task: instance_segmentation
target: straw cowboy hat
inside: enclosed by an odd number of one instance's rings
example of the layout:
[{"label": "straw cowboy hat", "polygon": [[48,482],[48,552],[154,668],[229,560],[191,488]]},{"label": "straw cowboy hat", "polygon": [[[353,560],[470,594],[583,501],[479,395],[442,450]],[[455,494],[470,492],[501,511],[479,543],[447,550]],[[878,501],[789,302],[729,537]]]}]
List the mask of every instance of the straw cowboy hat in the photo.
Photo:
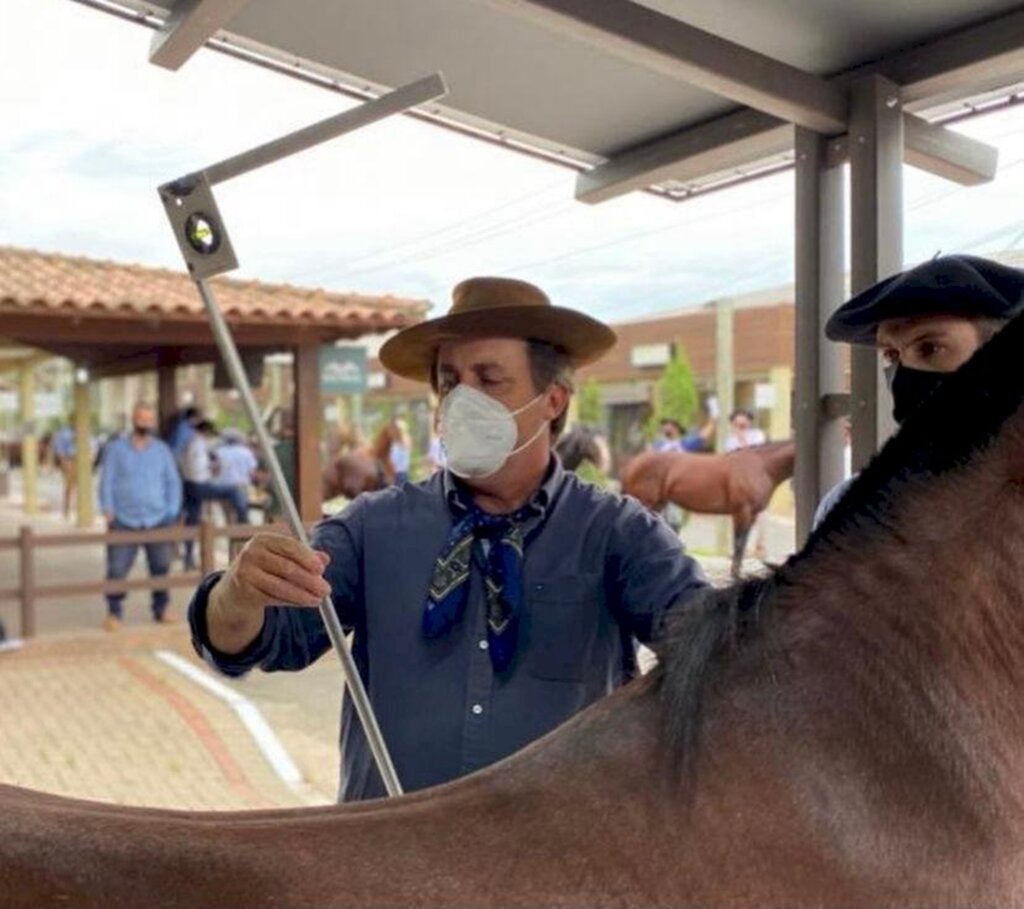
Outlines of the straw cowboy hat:
[{"label": "straw cowboy hat", "polygon": [[494,277],[475,277],[459,283],[452,292],[452,307],[445,316],[419,323],[403,330],[387,341],[380,350],[380,361],[390,372],[416,381],[429,382],[437,349],[444,341],[474,337],[517,338],[547,342],[564,351],[575,367],[597,360],[615,343],[616,335],[608,326],[578,311],[552,305],[547,295],[534,285],[519,280]]}]

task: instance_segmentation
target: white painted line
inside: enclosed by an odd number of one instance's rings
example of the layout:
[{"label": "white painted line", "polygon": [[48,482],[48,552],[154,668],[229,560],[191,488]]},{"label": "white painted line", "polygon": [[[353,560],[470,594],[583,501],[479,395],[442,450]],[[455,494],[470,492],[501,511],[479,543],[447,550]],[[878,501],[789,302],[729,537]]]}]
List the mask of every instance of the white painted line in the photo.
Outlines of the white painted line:
[{"label": "white painted line", "polygon": [[204,670],[196,666],[176,653],[159,649],[154,655],[159,659],[225,702],[234,710],[277,775],[291,789],[306,798],[310,795],[309,788],[300,771],[272,729],[267,723],[258,709],[250,700],[228,687]]}]

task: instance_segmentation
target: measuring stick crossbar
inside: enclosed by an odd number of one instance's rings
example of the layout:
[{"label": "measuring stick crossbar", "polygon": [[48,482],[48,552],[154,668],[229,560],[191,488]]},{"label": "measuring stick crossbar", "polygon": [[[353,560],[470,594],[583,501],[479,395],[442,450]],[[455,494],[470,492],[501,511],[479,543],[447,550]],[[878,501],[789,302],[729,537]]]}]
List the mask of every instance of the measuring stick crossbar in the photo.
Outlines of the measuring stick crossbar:
[{"label": "measuring stick crossbar", "polygon": [[444,96],[448,91],[442,74],[436,73],[348,110],[209,166],[205,170],[209,184],[214,185],[312,147],[343,134]]}]

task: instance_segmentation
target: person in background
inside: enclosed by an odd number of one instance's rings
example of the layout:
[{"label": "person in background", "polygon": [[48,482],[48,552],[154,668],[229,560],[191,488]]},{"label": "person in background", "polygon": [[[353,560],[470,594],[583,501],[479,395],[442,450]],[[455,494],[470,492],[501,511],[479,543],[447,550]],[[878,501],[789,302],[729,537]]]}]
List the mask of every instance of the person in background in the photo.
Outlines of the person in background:
[{"label": "person in background", "polygon": [[388,454],[394,475],[394,482],[399,485],[409,481],[411,462],[412,444],[407,422],[402,418],[394,418],[391,422],[391,443]]},{"label": "person in background", "polygon": [[234,428],[227,428],[222,435],[222,444],[213,452],[216,465],[216,479],[218,487],[231,490],[230,499],[237,523],[249,523],[248,506],[249,486],[253,482],[258,465],[257,459],[248,445],[244,433]]},{"label": "person in background", "polygon": [[66,520],[71,516],[71,500],[75,490],[77,479],[77,474],[75,462],[75,434],[70,425],[65,424],[58,428],[52,439],[52,450],[63,481],[62,512]]},{"label": "person in background", "polygon": [[201,410],[194,406],[188,406],[180,410],[173,422],[167,437],[167,442],[175,459],[180,462],[189,443],[195,434],[196,426],[203,418]]},{"label": "person in background", "polygon": [[650,450],[658,452],[683,450],[682,443],[685,428],[677,420],[670,418],[663,418],[659,424],[659,435],[655,437],[650,446]]},{"label": "person in background", "polygon": [[[227,503],[237,512],[239,504],[238,490],[233,486],[214,480],[213,448],[217,437],[217,429],[211,421],[204,419],[198,422],[179,462],[179,467],[183,478],[184,524],[189,527],[198,525],[202,515],[203,503],[209,501],[219,501]],[[184,542],[184,566],[187,571],[195,568],[194,553],[195,541],[190,539]],[[244,501],[247,512],[247,496]]]},{"label": "person in background", "polygon": [[431,476],[439,470],[443,470],[446,464],[446,457],[443,442],[440,435],[439,426],[439,409],[435,407],[431,412],[430,431],[427,453],[425,461],[427,470],[426,477]]},{"label": "person in background", "polygon": [[729,416],[731,431],[725,442],[725,452],[733,451],[741,448],[764,444],[767,440],[764,431],[754,426],[754,416],[749,410],[737,409]]},{"label": "person in background", "polygon": [[[285,535],[257,533],[225,573],[211,573],[198,588],[189,611],[194,645],[203,658],[232,676],[260,665],[265,671],[301,669],[331,649],[316,605],[330,591],[341,625],[353,634],[352,654],[380,720],[399,778],[407,792],[442,783],[492,764],[536,739],[630,678],[636,668],[635,642],[658,638],[670,609],[682,609],[708,587],[704,575],[669,529],[636,500],[603,492],[566,471],[552,449],[565,425],[577,366],[594,361],[614,344],[614,331],[585,314],[554,305],[538,287],[513,279],[475,278],[456,286],[450,314],[406,328],[383,345],[379,359],[392,373],[430,385],[438,396],[448,467],[422,483],[406,483],[357,496],[342,513],[318,525],[310,548]],[[378,798],[384,791],[350,698],[343,699],[341,798]]]},{"label": "person in background", "polygon": [[[835,311],[824,327],[828,340],[879,348],[886,363],[886,375],[893,403],[893,418],[900,424],[944,381],[944,376],[957,370],[1013,317],[1024,311],[1024,270],[969,255],[949,255],[938,257],[886,279],[858,294]],[[813,522],[816,527],[852,485],[854,475],[835,485],[821,500]]]},{"label": "person in background", "polygon": [[[109,441],[103,451],[99,490],[100,507],[110,531],[145,530],[172,525],[176,522],[182,505],[182,482],[169,447],[155,435],[156,415],[152,406],[141,402],[133,408],[131,432]],[[106,579],[119,580],[127,576],[135,560],[140,545],[136,543],[108,544]],[[149,573],[153,577],[167,575],[172,557],[172,543],[144,543]],[[108,612],[103,626],[108,631],[116,631],[122,624],[124,593],[106,594]],[[151,608],[154,621],[164,623],[174,620],[168,610],[169,595],[166,589],[152,591]]]}]

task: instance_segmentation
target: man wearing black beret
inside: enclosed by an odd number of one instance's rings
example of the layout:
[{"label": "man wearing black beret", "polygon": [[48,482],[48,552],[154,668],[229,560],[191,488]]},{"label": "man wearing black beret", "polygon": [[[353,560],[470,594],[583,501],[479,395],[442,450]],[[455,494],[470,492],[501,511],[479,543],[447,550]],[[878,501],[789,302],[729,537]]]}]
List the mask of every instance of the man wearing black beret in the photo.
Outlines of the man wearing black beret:
[{"label": "man wearing black beret", "polygon": [[[1024,310],[1024,271],[972,255],[949,255],[936,258],[880,282],[846,302],[830,318],[824,331],[829,340],[879,347],[886,361],[886,374],[894,405],[893,418],[899,423],[936,389],[946,375],[957,370],[1010,319]],[[827,493],[820,504],[815,519],[816,526],[839,499],[851,481],[846,479]]]}]

